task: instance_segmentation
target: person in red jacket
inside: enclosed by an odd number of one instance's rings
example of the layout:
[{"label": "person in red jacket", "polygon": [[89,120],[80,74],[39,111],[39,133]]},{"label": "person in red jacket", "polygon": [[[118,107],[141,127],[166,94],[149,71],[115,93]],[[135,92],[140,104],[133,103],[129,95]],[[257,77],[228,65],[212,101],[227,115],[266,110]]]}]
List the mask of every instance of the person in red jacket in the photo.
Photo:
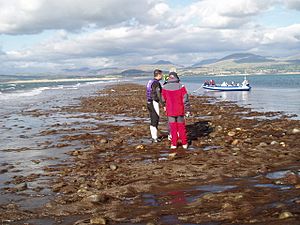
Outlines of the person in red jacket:
[{"label": "person in red jacket", "polygon": [[185,125],[185,120],[184,115],[189,112],[190,107],[187,90],[186,90],[185,86],[180,83],[180,80],[176,72],[170,72],[168,82],[163,86],[162,91],[162,99],[165,104],[165,110],[168,117],[169,126],[171,135],[171,149],[176,149],[178,144],[178,139],[180,139],[183,148],[187,149],[188,147],[187,137]]}]

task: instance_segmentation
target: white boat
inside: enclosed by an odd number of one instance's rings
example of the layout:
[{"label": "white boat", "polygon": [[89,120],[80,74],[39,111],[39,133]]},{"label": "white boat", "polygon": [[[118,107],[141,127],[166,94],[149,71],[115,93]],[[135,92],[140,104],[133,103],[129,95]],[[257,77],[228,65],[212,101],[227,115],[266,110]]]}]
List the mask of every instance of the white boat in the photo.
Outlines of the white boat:
[{"label": "white boat", "polygon": [[236,84],[229,85],[225,82],[224,81],[221,85],[215,84],[214,83],[212,80],[208,83],[209,82],[205,82],[202,87],[205,89],[209,90],[220,91],[250,91],[251,89],[251,87],[249,83],[245,78],[243,82],[242,81],[242,85]]}]

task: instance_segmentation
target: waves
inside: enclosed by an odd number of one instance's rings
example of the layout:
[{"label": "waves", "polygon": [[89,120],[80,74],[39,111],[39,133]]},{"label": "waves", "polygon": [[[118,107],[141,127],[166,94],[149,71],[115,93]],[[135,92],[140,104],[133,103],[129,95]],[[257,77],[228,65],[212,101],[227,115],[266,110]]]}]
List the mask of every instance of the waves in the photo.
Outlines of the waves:
[{"label": "waves", "polygon": [[15,81],[12,83],[4,83],[0,84],[0,100],[9,100],[26,98],[39,95],[45,91],[66,90],[75,90],[85,86],[94,85],[112,82],[116,82],[116,78],[93,78],[89,79],[85,78],[86,79],[70,79],[48,80],[35,80]]}]

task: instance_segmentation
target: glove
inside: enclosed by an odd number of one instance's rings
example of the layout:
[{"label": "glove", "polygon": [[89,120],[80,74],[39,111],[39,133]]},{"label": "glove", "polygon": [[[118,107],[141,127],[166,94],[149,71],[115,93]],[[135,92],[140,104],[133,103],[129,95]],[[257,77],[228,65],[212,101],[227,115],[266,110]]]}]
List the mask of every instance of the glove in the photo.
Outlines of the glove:
[{"label": "glove", "polygon": [[189,111],[185,113],[185,117],[190,117],[191,115],[191,113]]}]

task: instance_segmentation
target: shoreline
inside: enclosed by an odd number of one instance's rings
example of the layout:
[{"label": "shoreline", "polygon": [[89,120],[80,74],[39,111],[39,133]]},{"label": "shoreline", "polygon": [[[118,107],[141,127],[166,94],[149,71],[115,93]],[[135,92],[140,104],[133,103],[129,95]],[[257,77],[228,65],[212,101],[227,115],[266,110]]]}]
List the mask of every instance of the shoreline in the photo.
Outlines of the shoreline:
[{"label": "shoreline", "polygon": [[[193,117],[187,119],[187,128],[191,147],[186,151],[180,148],[175,152],[170,150],[166,134],[167,126],[164,116],[160,126],[163,142],[156,144],[150,142],[148,129],[149,121],[144,96],[144,87],[136,84],[108,85],[95,96],[83,98],[81,105],[62,108],[69,114],[76,113],[82,117],[97,121],[82,128],[76,128],[76,134],[72,125],[66,128],[61,124],[57,124],[44,135],[64,131],[70,134],[62,136],[62,146],[55,146],[59,150],[64,145],[80,141],[85,147],[69,151],[68,165],[48,166],[43,167],[45,175],[54,177],[53,183],[48,184],[55,197],[41,209],[34,209],[29,213],[19,208],[17,202],[9,206],[1,205],[0,218],[8,224],[30,221],[35,219],[41,221],[32,224],[42,224],[51,218],[62,220],[62,224],[90,224],[97,221],[101,224],[116,224],[120,223],[135,224],[167,224],[186,223],[193,224],[209,222],[224,223],[254,223],[273,224],[285,222],[296,224],[300,217],[299,202],[299,150],[300,142],[299,133],[300,121],[291,121],[288,117],[277,112],[259,113],[230,102],[219,102],[214,98],[206,96],[191,96]],[[9,184],[24,184],[23,189],[1,189],[1,192],[20,194],[33,191],[30,187],[31,180],[25,176],[21,181],[14,177]],[[281,176],[274,175],[283,171],[289,171]],[[259,116],[266,116],[265,120],[254,119]],[[35,112],[28,112],[33,116],[41,116]],[[264,208],[275,201],[276,205]],[[267,120],[277,115],[279,119]],[[163,215],[170,215],[165,222]],[[289,216],[282,218],[284,211]],[[258,213],[256,209],[264,209]],[[251,179],[256,185],[251,184]],[[39,178],[30,177],[34,180]]]}]

